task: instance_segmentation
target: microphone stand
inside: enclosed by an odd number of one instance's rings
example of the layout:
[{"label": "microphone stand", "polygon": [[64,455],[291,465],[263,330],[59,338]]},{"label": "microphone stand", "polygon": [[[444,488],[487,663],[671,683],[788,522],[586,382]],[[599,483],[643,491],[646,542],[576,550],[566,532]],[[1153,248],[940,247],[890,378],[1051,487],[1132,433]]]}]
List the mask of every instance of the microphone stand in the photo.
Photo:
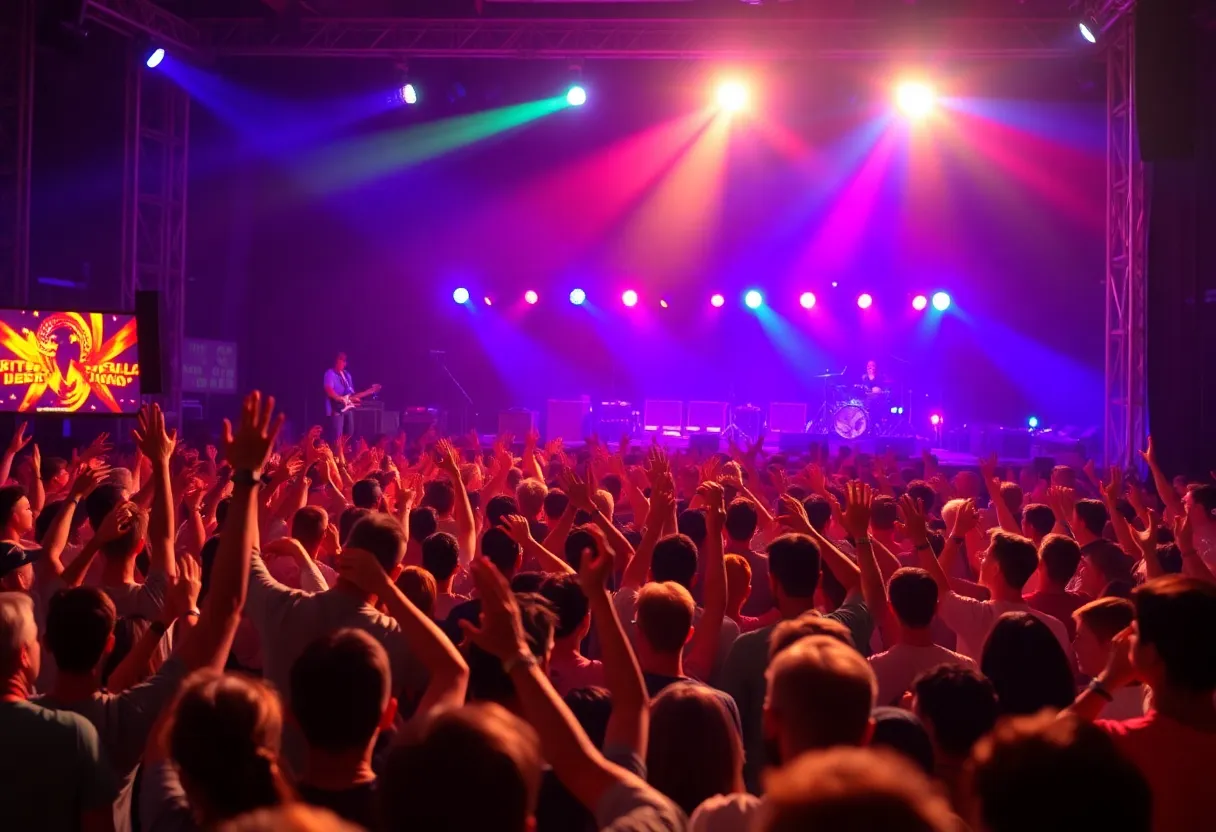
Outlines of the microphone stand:
[{"label": "microphone stand", "polygon": [[462,434],[468,431],[470,419],[469,415],[474,406],[474,402],[468,393],[448,367],[444,360],[445,352],[441,350],[430,350],[429,354],[443,371],[464,399],[462,407],[462,420],[461,429],[455,433]]}]

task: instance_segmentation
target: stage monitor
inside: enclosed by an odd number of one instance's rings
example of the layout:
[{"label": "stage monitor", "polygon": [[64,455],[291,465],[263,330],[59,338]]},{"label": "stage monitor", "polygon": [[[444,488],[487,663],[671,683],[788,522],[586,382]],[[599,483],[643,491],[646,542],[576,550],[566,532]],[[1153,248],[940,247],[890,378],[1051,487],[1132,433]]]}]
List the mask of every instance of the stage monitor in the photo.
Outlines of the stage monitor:
[{"label": "stage monitor", "polygon": [[0,309],[0,411],[26,413],[103,414],[136,413],[140,406],[140,371],[136,316],[128,313]]}]

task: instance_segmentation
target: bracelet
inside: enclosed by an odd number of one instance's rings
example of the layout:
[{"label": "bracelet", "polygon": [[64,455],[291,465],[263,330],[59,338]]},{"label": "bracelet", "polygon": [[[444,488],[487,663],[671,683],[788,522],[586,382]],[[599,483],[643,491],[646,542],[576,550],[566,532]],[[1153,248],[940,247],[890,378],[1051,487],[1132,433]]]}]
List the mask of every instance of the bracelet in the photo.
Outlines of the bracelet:
[{"label": "bracelet", "polygon": [[505,673],[509,675],[515,668],[521,666],[530,668],[538,665],[538,660],[530,651],[521,651],[503,662],[503,669]]},{"label": "bracelet", "polygon": [[201,611],[196,608],[191,609],[186,611],[182,614],[186,617],[194,617],[196,618],[201,617]]},{"label": "bracelet", "polygon": [[1095,679],[1088,684],[1086,690],[1109,702],[1113,702],[1113,694],[1099,681]]}]

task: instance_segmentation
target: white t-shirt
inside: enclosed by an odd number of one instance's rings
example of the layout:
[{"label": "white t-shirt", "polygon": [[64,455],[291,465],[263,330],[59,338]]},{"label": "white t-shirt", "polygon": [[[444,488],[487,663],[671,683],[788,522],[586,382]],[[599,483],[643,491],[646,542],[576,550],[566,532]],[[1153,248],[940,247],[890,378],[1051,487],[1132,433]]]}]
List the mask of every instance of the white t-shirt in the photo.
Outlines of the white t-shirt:
[{"label": "white t-shirt", "polygon": [[753,821],[758,817],[763,806],[763,799],[748,793],[734,793],[726,795],[717,795],[706,799],[692,814],[689,823],[689,832],[744,832],[753,828]]},{"label": "white t-shirt", "polygon": [[898,700],[920,674],[943,664],[960,665],[975,668],[975,662],[968,657],[937,645],[921,646],[905,644],[895,644],[888,651],[869,657],[869,661],[878,683],[877,706],[898,705]]},{"label": "white t-shirt", "polygon": [[942,596],[938,610],[939,617],[957,634],[957,652],[969,657],[978,663],[981,659],[984,643],[999,617],[1006,612],[1026,612],[1032,614],[1048,626],[1059,642],[1068,657],[1072,657],[1071,643],[1065,626],[1056,618],[1033,609],[1025,603],[991,600],[983,601],[962,596],[952,591]]}]

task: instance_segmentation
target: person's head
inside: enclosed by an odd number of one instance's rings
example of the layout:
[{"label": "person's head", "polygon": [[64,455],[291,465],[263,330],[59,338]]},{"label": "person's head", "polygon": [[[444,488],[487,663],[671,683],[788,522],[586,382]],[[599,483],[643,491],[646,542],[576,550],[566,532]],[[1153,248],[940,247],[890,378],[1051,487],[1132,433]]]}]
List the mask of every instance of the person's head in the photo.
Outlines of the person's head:
[{"label": "person's head", "polygon": [[953,480],[953,485],[956,493],[960,499],[974,499],[978,497],[981,484],[979,476],[974,471],[966,470],[962,470],[957,473]]},{"label": "person's head", "polygon": [[1040,540],[1051,532],[1055,524],[1055,516],[1053,510],[1047,505],[1034,503],[1026,506],[1022,513],[1022,529],[1023,535],[1033,540]]},{"label": "person's head", "polygon": [[566,562],[575,570],[579,569],[584,551],[591,551],[593,557],[598,555],[601,536],[597,527],[593,523],[574,527],[566,539],[563,552]]},{"label": "person's head", "polygon": [[535,479],[527,479],[520,482],[516,489],[516,500],[520,514],[530,520],[536,520],[543,510],[547,494],[546,486],[541,482]]},{"label": "person's head", "polygon": [[435,510],[427,505],[410,511],[408,519],[409,538],[411,542],[416,541],[425,541],[438,531],[438,522]]},{"label": "person's head", "polygon": [[870,748],[884,748],[896,752],[927,775],[933,775],[935,764],[933,743],[922,721],[912,712],[904,708],[886,705],[881,705],[873,709],[874,728],[870,741]]},{"label": "person's head", "polygon": [[84,505],[90,526],[94,532],[99,528],[111,511],[126,500],[126,495],[121,487],[115,484],[106,482],[97,488],[85,498]]},{"label": "person's head", "polygon": [[997,696],[993,684],[975,668],[961,665],[944,664],[920,674],[912,683],[913,712],[920,717],[934,743],[936,757],[960,761],[967,758],[976,742],[991,730],[998,716]]},{"label": "person's head", "polygon": [[765,812],[752,828],[758,832],[801,832],[808,829],[843,829],[890,830],[894,832],[951,832],[959,827],[948,803],[926,776],[906,761],[890,751],[858,748],[835,748],[828,751],[804,754],[765,778]]},{"label": "person's head", "polygon": [[1039,548],[1039,556],[1044,574],[1051,584],[1062,587],[1072,580],[1082,557],[1080,546],[1069,536],[1058,534],[1048,534],[1042,541]]},{"label": "person's head", "polygon": [[30,502],[22,486],[12,485],[0,487],[0,533],[18,540],[28,538],[34,530],[35,520]]},{"label": "person's head", "polygon": [[559,642],[565,642],[576,647],[586,636],[590,629],[590,609],[589,602],[579,583],[577,575],[571,573],[548,575],[540,587],[540,594],[550,602],[556,614],[556,626],[554,637]]},{"label": "person's head", "polygon": [[831,503],[819,494],[812,494],[803,501],[803,505],[811,525],[819,534],[825,534],[832,517],[832,510]]},{"label": "person's head", "polygon": [[427,482],[424,487],[421,505],[433,508],[439,517],[447,517],[452,513],[455,503],[455,492],[454,485],[447,478],[439,478]]},{"label": "person's head", "polygon": [[1020,593],[1023,587],[1038,567],[1038,554],[1032,540],[999,530],[993,532],[987,556],[981,567],[980,582],[992,591],[1015,592]]},{"label": "person's head", "polygon": [[522,563],[522,548],[502,528],[492,527],[486,529],[482,537],[481,546],[482,552],[491,562],[509,581],[519,569]]},{"label": "person's head", "polygon": [[868,377],[874,378],[877,373],[877,362],[874,360],[869,360],[866,364],[866,373]]},{"label": "person's head", "polygon": [[[339,518],[339,538],[342,546],[349,545],[350,534],[358,522],[372,513],[369,510],[353,506],[350,506],[343,511]],[[411,512],[411,516],[415,513],[416,512]]]},{"label": "person's head", "polygon": [[20,679],[27,690],[32,690],[41,668],[41,655],[33,601],[29,595],[23,592],[1,591],[0,596],[0,680]]},{"label": "person's head", "polygon": [[521,513],[514,497],[507,495],[497,495],[489,499],[485,507],[487,527],[496,527],[500,525],[504,518]]},{"label": "person's head", "polygon": [[984,645],[980,665],[981,670],[992,682],[997,693],[999,710],[1003,714],[1033,714],[1044,708],[1061,710],[1071,704],[1075,697],[1076,688],[1072,666],[1064,649],[1050,629],[1034,615],[1026,612],[1006,612],[997,620]]},{"label": "person's head", "polygon": [[673,581],[648,583],[639,591],[636,604],[636,622],[638,636],[648,650],[655,654],[670,656],[679,655],[692,633],[695,604],[691,595],[683,585]]},{"label": "person's head", "polygon": [[[464,649],[465,657],[470,669],[468,695],[471,700],[495,702],[511,708],[517,705],[515,688],[512,679],[503,669],[502,663],[497,657],[486,652],[475,644],[468,644]],[[556,624],[556,616],[549,602],[539,594],[515,591],[515,597],[519,607],[524,636],[530,651],[536,658],[541,669],[547,672]]]},{"label": "person's head", "polygon": [[915,567],[902,567],[893,574],[888,585],[888,594],[891,606],[900,624],[909,629],[921,630],[929,627],[935,615],[938,599],[938,591],[937,584],[926,570]]},{"label": "person's head", "polygon": [[334,369],[339,373],[345,370],[347,363],[347,357],[345,353],[341,352],[336,354],[334,361]]},{"label": "person's head", "polygon": [[387,829],[423,829],[433,832],[461,832],[468,829],[493,829],[508,832],[530,832],[541,784],[543,760],[537,735],[531,726],[502,707],[492,704],[476,704],[441,712],[433,718],[412,724],[389,754],[378,787],[382,826]]},{"label": "person's head", "polygon": [[370,552],[388,575],[393,578],[398,574],[400,565],[405,553],[406,538],[404,530],[398,520],[390,515],[379,513],[369,513],[357,522],[350,531],[345,546],[364,550]]},{"label": "person's head", "polygon": [[329,525],[329,516],[325,509],[318,506],[306,506],[297,510],[292,518],[291,529],[291,537],[299,541],[306,551],[313,555],[321,545]]},{"label": "person's head", "polygon": [[705,512],[702,508],[688,509],[680,513],[677,519],[677,532],[691,540],[697,550],[704,545],[708,534],[708,530]]},{"label": "person's head", "polygon": [[379,481],[371,476],[354,483],[351,489],[351,496],[353,504],[357,507],[373,511],[383,510],[383,490]]},{"label": "person's head", "polygon": [[41,464],[41,478],[47,491],[55,492],[66,488],[71,478],[71,474],[67,460],[61,457],[50,457],[43,460]]},{"label": "person's head", "polygon": [[766,674],[767,689],[763,713],[763,731],[776,755],[769,759],[789,761],[802,752],[842,745],[863,745],[868,741],[873,727],[871,716],[877,690],[875,676],[868,663],[856,650],[829,636],[813,635],[801,639],[772,657]]},{"label": "person's head", "polygon": [[736,554],[728,554],[724,557],[727,585],[727,611],[738,610],[745,603],[751,592],[752,569],[746,558]]},{"label": "person's head", "polygon": [[454,536],[445,532],[435,532],[424,539],[421,545],[422,565],[439,583],[447,582],[455,573],[459,564],[459,544]]},{"label": "person's head", "polygon": [[1076,630],[1073,647],[1079,669],[1087,676],[1095,677],[1105,668],[1110,652],[1111,641],[1120,632],[1132,625],[1135,617],[1135,606],[1129,599],[1116,597],[1102,597],[1077,608],[1073,613]]},{"label": "person's head", "polygon": [[33,563],[41,553],[38,549],[28,549],[14,541],[0,541],[0,592],[31,592],[34,586],[35,578]]},{"label": "person's head", "polygon": [[1001,721],[990,735],[979,742],[968,765],[971,805],[966,809],[971,828],[988,832],[1021,832],[1031,829],[1062,830],[1091,829],[1117,829],[1129,832],[1148,832],[1152,827],[1152,796],[1148,784],[1136,766],[1119,752],[1110,735],[1095,726],[1070,717],[1040,714]]},{"label": "person's head", "polygon": [[724,527],[728,540],[736,544],[748,545],[756,532],[759,521],[759,516],[755,505],[751,500],[744,498],[736,498],[727,509]]},{"label": "person's head", "polygon": [[172,708],[166,735],[169,754],[178,771],[191,806],[207,827],[259,808],[290,802],[292,793],[278,765],[282,726],[282,712],[278,696],[268,684],[250,677],[204,670],[188,677]]},{"label": "person's head", "polygon": [[137,510],[132,514],[127,522],[127,530],[100,547],[100,554],[109,561],[121,561],[126,560],[133,561],[140,552],[146,538],[150,517],[149,512],[142,510]]},{"label": "person's head", "polygon": [[610,520],[614,519],[615,513],[615,500],[611,493],[605,489],[601,488],[592,492],[591,497],[593,503],[600,513]]},{"label": "person's head", "polygon": [[891,497],[884,495],[878,495],[873,499],[871,519],[871,526],[874,531],[883,533],[894,532],[898,516],[898,507],[896,501]]},{"label": "person's head", "polygon": [[367,754],[380,731],[391,725],[396,712],[396,703],[391,694],[391,671],[387,653],[378,641],[360,630],[344,629],[320,637],[307,646],[292,664],[289,680],[291,712],[311,752],[327,755]]},{"label": "person's head", "polygon": [[771,587],[779,605],[784,601],[793,600],[808,604],[813,598],[820,578],[820,553],[817,543],[810,536],[798,534],[785,534],[770,543],[767,548]]},{"label": "person's head", "polygon": [[926,513],[931,514],[936,510],[938,499],[936,491],[928,482],[920,479],[915,479],[908,482],[906,493],[923,508]]},{"label": "person's head", "polygon": [[656,544],[653,551],[651,566],[651,577],[654,582],[675,582],[687,589],[691,589],[698,565],[698,546],[686,534],[676,534],[662,538]]},{"label": "person's head", "polygon": [[557,521],[565,511],[569,504],[569,497],[565,492],[558,488],[552,488],[546,493],[543,503],[543,510],[545,518],[551,522]]},{"label": "person's head", "polygon": [[1109,518],[1107,510],[1103,502],[1092,499],[1081,499],[1075,503],[1071,524],[1074,530],[1083,530],[1095,537],[1101,537]]},{"label": "person's head", "polygon": [[54,658],[58,669],[62,673],[86,675],[99,671],[103,660],[114,648],[117,616],[114,604],[106,593],[91,587],[77,587],[56,592],[48,606],[44,637],[44,645]]},{"label": "person's head", "polygon": [[769,636],[769,661],[781,652],[804,638],[814,635],[820,635],[834,638],[849,648],[855,648],[853,637],[846,626],[833,618],[829,618],[812,609],[803,613],[796,618],[782,621],[775,625]]},{"label": "person's head", "polygon": [[1188,517],[1195,528],[1202,529],[1208,529],[1216,520],[1216,486],[1209,484],[1199,484],[1187,489],[1183,497],[1183,504]]},{"label": "person's head", "polygon": [[1075,488],[1077,482],[1075,470],[1069,466],[1065,465],[1056,465],[1052,470],[1050,479],[1051,485],[1069,488]]},{"label": "person's head", "polygon": [[1166,686],[1178,692],[1210,697],[1216,687],[1216,639],[1211,638],[1216,629],[1216,586],[1180,575],[1158,577],[1136,588],[1132,598],[1136,613],[1132,651],[1132,659],[1140,678],[1156,689]]},{"label": "person's head", "polygon": [[1005,481],[1001,483],[999,491],[1000,498],[1012,514],[1016,517],[1021,510],[1025,495],[1021,487],[1017,483]]},{"label": "person's head", "polygon": [[359,832],[362,828],[344,820],[330,810],[300,802],[279,806],[260,809],[245,814],[218,827],[216,832]]},{"label": "person's head", "polygon": [[612,499],[614,505],[620,502],[624,488],[624,484],[621,476],[615,473],[608,473],[601,478],[599,483],[602,489],[609,494]]},{"label": "person's head", "polygon": [[[719,695],[711,687],[690,683],[677,683],[667,687],[652,701],[646,762],[647,782],[669,798],[690,815],[704,800],[715,795],[736,793],[744,790],[742,774],[744,755],[739,730]],[[696,747],[697,753],[688,753]]]},{"label": "person's head", "polygon": [[426,617],[433,618],[438,591],[437,582],[433,575],[422,567],[414,565],[404,567],[395,582],[397,587]]}]

